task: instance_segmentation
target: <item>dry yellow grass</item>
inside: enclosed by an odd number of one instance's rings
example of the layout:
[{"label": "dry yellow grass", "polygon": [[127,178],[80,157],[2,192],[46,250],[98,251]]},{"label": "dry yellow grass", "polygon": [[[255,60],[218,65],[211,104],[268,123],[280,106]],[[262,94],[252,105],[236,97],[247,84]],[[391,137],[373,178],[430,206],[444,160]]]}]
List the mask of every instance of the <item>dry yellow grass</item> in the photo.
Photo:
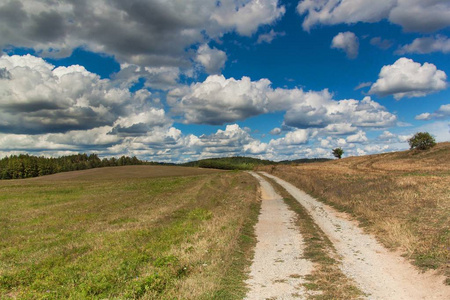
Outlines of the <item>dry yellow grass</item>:
[{"label": "dry yellow grass", "polygon": [[342,159],[328,162],[290,166],[265,167],[261,168],[292,183],[321,200],[330,204],[341,210],[349,212],[354,216],[387,247],[399,250],[406,256],[412,258],[418,267],[436,269],[450,277],[450,143],[440,143],[429,151],[408,151]]}]

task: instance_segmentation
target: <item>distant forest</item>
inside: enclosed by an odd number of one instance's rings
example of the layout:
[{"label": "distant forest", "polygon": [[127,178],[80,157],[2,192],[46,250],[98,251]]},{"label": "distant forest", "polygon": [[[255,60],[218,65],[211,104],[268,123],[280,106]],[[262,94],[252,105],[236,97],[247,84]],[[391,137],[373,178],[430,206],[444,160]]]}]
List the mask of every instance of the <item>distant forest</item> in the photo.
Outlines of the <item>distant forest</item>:
[{"label": "distant forest", "polygon": [[94,168],[114,166],[134,165],[149,164],[149,163],[144,162],[135,157],[131,157],[123,156],[118,159],[113,157],[100,159],[96,154],[80,154],[67,156],[63,156],[58,158],[50,158],[33,156],[25,154],[23,155],[14,155],[5,157],[0,160],[0,179],[15,179],[28,178],[58,173],[68,171],[82,170]]},{"label": "distant forest", "polygon": [[[171,163],[161,163],[141,161],[136,157],[123,156],[119,158],[106,158],[100,159],[97,154],[79,154],[54,158],[41,157],[25,154],[8,156],[0,159],[0,179],[18,179],[35,177],[53,174],[61,172],[90,169],[104,167],[134,165],[176,165]],[[210,168],[229,170],[251,170],[260,165],[293,164],[316,162],[321,162],[329,160],[324,158],[308,159],[302,159],[287,161],[276,162],[268,160],[264,160],[248,157],[227,157],[225,158],[216,158],[206,159],[180,164],[180,166]]]}]

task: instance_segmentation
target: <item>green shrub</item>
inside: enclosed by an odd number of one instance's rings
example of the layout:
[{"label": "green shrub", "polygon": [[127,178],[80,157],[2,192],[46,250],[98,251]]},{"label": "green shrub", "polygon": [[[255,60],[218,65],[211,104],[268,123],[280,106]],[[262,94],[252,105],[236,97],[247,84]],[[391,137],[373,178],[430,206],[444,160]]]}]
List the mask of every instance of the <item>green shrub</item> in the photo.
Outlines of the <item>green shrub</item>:
[{"label": "green shrub", "polygon": [[409,146],[410,144],[410,149],[425,150],[429,149],[436,145],[435,139],[427,132],[417,132],[413,137],[408,140]]},{"label": "green shrub", "polygon": [[342,148],[338,147],[340,148],[336,148],[332,150],[333,155],[337,158],[340,159],[341,159],[342,156],[344,152]]}]

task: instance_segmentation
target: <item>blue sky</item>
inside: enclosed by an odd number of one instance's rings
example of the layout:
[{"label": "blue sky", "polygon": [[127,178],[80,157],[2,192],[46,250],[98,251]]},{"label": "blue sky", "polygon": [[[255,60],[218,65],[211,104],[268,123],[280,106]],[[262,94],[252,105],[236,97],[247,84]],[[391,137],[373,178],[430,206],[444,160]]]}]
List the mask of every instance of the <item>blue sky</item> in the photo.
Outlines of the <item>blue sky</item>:
[{"label": "blue sky", "polygon": [[408,149],[407,139],[417,131],[428,131],[439,141],[449,141],[450,97],[448,78],[450,71],[450,3],[445,0],[424,1],[416,0],[309,0],[293,1],[259,0],[209,1],[200,0],[172,1],[140,0],[120,1],[93,0],[85,1],[8,0],[0,4],[0,44],[3,52],[0,61],[0,156],[22,153],[53,156],[84,152],[106,156],[135,155],[144,160],[180,162],[210,157],[242,155],[277,160],[311,157],[331,157],[331,148],[342,147],[346,156],[360,155]]}]

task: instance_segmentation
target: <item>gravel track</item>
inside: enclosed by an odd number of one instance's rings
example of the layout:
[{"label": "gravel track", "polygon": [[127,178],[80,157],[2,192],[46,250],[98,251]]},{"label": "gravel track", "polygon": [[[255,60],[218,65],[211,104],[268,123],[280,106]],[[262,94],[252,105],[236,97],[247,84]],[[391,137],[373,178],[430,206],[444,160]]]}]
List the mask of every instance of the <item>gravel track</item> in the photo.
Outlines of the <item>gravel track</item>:
[{"label": "gravel track", "polygon": [[253,172],[249,173],[260,181],[262,202],[260,215],[255,229],[255,233],[257,237],[257,243],[255,249],[255,254],[250,271],[250,277],[246,282],[250,290],[245,299],[304,299],[304,291],[301,285],[303,282],[302,276],[310,273],[312,269],[312,262],[301,258],[303,254],[303,239],[299,231],[294,222],[296,215],[288,207],[284,202],[281,196],[276,193],[271,185],[260,176]]},{"label": "gravel track", "polygon": [[443,277],[436,276],[430,272],[422,274],[403,258],[389,251],[376,241],[374,237],[363,232],[355,222],[349,220],[347,215],[339,212],[313,198],[289,183],[265,172],[260,173],[273,179],[287,190],[309,213],[317,224],[331,240],[342,260],[342,271],[348,276],[353,278],[363,292],[367,295],[367,299],[391,299],[395,300],[436,299],[450,299],[450,287],[443,284]]}]

